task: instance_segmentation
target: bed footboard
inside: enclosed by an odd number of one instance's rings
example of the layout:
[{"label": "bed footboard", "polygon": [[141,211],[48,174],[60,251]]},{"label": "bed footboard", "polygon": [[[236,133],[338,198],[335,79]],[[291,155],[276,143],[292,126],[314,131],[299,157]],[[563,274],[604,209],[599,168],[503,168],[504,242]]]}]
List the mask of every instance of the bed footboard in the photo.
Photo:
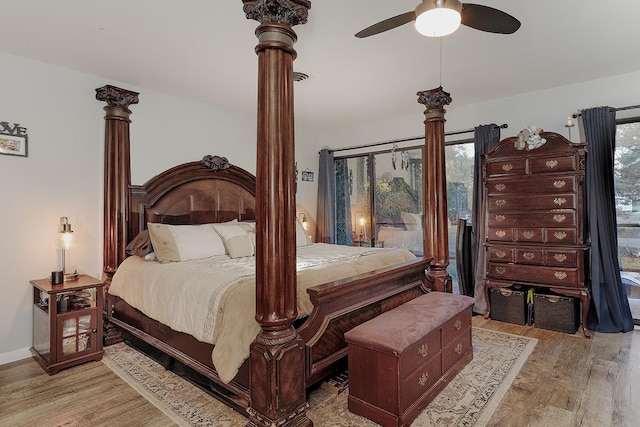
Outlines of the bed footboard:
[{"label": "bed footboard", "polygon": [[419,258],[401,264],[307,289],[314,308],[306,322],[297,330],[305,343],[306,353],[305,377],[307,388],[331,374],[338,362],[347,355],[347,350],[344,333],[356,326],[382,313],[390,310],[429,291],[425,274],[431,259]]}]

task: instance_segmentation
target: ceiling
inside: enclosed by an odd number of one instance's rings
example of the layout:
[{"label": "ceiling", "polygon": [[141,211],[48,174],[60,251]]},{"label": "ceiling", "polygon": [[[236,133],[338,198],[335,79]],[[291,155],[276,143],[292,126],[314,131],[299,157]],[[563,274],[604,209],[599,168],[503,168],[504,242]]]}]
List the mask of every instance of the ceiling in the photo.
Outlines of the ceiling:
[{"label": "ceiling", "polygon": [[[640,35],[640,1],[552,0],[523,1],[478,0],[474,2],[503,10],[521,20],[522,27],[514,35],[500,35],[482,32],[464,26],[443,40],[421,37],[410,24],[366,39],[354,38],[356,32],[383,19],[413,10],[420,0],[313,0],[307,24],[294,27],[298,37],[294,69],[312,76],[295,87],[296,120],[299,125],[316,129],[340,127],[420,113],[424,110],[417,102],[416,92],[442,86],[451,93],[454,107],[610,76],[640,71],[640,56],[637,52]],[[0,50],[129,84],[254,114],[256,102],[257,58],[254,52],[257,22],[246,19],[241,0],[62,0],[0,0],[2,23],[0,27]],[[440,42],[442,46],[442,60],[440,64]],[[141,104],[145,93],[141,88]]]}]

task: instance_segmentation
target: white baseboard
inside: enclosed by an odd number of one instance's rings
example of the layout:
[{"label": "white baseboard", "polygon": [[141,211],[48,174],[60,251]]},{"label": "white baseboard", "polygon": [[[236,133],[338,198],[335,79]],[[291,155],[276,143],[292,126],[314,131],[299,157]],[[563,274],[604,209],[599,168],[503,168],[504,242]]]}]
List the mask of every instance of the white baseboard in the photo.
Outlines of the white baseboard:
[{"label": "white baseboard", "polygon": [[21,349],[12,351],[4,353],[0,353],[0,365],[2,365],[16,361],[31,357],[31,352],[28,348]]}]

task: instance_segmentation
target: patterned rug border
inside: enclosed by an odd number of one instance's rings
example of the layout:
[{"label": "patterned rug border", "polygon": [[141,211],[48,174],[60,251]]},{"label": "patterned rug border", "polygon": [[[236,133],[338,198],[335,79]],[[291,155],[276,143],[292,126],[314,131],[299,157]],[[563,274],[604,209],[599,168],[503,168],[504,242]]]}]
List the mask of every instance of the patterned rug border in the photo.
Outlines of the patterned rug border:
[{"label": "patterned rug border", "polygon": [[495,331],[477,327],[473,327],[475,329],[520,338],[526,338],[528,341],[521,353],[513,362],[507,374],[504,376],[499,385],[482,409],[480,415],[476,421],[475,426],[480,427],[486,426],[488,422],[494,413],[522,368],[537,345],[538,339],[530,337],[525,337],[518,335]]},{"label": "patterned rug border", "polygon": [[[105,348],[103,363],[146,399],[180,426],[234,426],[246,424],[247,419],[220,402],[201,389],[162,367],[136,350],[122,343]],[[482,383],[482,389],[477,391],[462,415],[448,414],[442,416],[435,410],[429,411],[432,406],[437,407],[441,395],[445,406],[449,404],[443,391],[411,426],[417,427],[436,425],[486,426],[505,395],[537,344],[537,339],[473,326],[474,333],[488,334],[494,338],[507,337],[514,339],[508,355],[498,368],[488,373],[488,377]],[[377,424],[349,412],[346,408],[346,392],[334,397],[324,390],[318,388],[320,395],[314,391],[310,398],[312,406],[308,410],[309,417],[314,419],[314,413],[334,409],[330,405],[338,406],[340,410],[333,414],[339,421],[324,420],[315,424],[319,427],[362,426],[376,426]],[[146,358],[142,366],[137,366],[126,356],[128,349]],[[461,381],[459,374],[445,389],[452,387],[454,396]],[[191,404],[193,399],[202,399],[206,407]],[[474,362],[478,363],[474,350],[474,360],[464,369],[469,369]],[[145,369],[150,370],[157,378],[145,373]],[[174,393],[178,383],[181,390]]]}]

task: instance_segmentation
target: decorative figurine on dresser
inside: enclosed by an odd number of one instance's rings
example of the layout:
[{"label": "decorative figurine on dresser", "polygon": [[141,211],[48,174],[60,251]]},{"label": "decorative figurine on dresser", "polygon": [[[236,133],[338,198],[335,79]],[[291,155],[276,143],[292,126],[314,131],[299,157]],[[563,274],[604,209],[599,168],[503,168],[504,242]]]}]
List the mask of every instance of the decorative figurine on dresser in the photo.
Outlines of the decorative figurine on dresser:
[{"label": "decorative figurine on dresser", "polygon": [[[517,136],[504,139],[483,157],[483,179],[486,204],[485,238],[486,262],[484,285],[488,305],[490,288],[522,285],[539,289],[547,289],[562,295],[579,298],[582,304],[582,324],[584,336],[590,338],[589,332],[586,328],[586,319],[590,301],[588,270],[588,246],[586,236],[583,204],[586,148],[584,143],[573,143],[557,133],[544,132],[530,125]],[[484,317],[489,317],[491,306]]]}]

